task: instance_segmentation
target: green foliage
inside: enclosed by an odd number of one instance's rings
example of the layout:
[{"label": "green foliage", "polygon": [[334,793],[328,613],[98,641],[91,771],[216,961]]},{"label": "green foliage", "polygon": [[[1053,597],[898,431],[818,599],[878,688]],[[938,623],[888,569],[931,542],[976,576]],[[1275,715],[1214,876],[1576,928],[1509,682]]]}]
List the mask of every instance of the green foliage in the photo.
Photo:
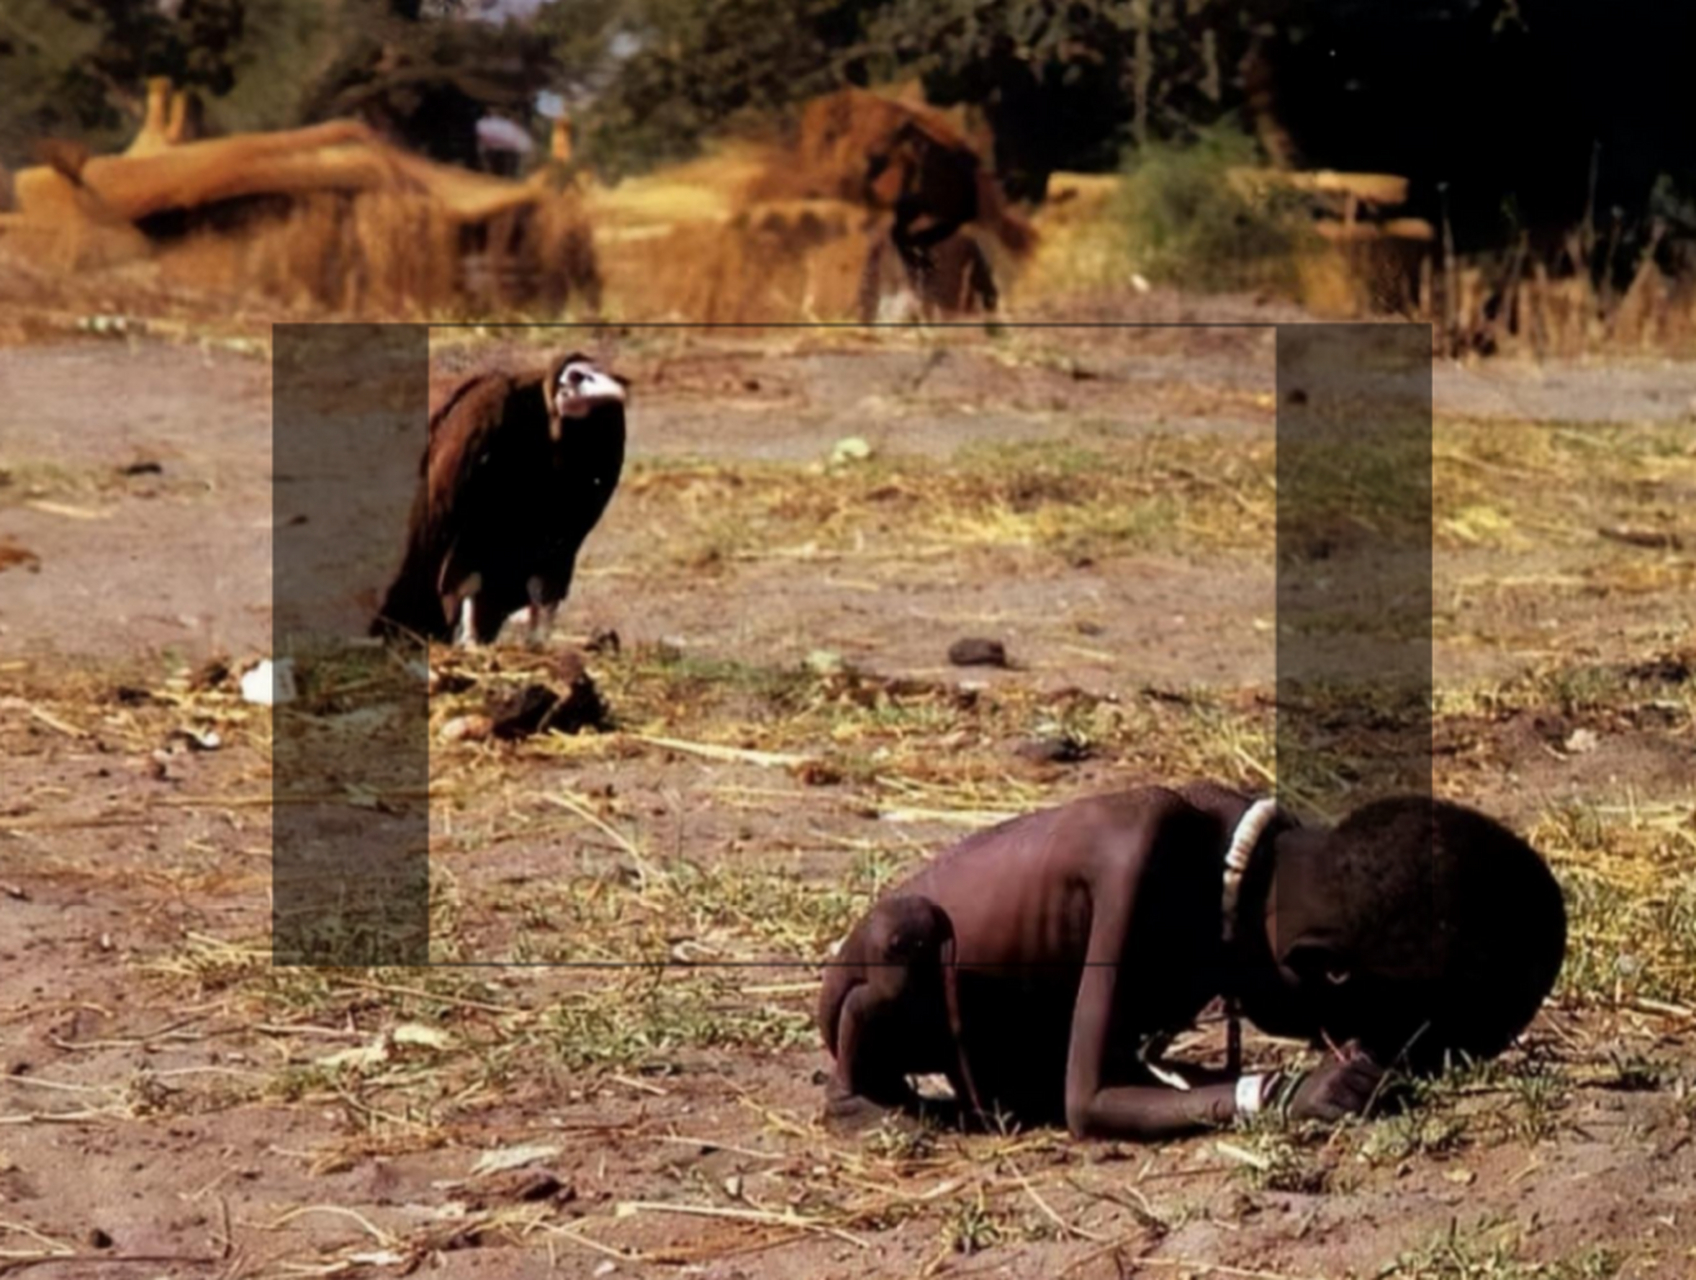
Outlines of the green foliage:
[{"label": "green foliage", "polygon": [[0,157],[13,165],[27,160],[33,140],[51,136],[75,138],[100,151],[118,148],[132,136],[144,115],[146,78],[167,75],[177,86],[195,91],[207,105],[207,121],[218,130],[286,127],[299,121],[302,90],[327,63],[333,42],[360,26],[336,0],[188,0],[162,9],[154,0],[8,0],[0,8],[0,117]]},{"label": "green foliage", "polygon": [[[0,82],[7,86],[0,98],[0,158],[13,163],[27,155],[28,140],[50,132],[119,137],[123,122],[121,100],[105,77],[111,26],[97,9],[58,4],[51,0],[12,0],[0,10]],[[132,86],[124,96],[136,102]]]},{"label": "green foliage", "polygon": [[[788,105],[838,86],[851,76],[850,62],[868,0],[636,0],[605,27],[601,49],[610,50],[614,34],[629,51],[596,100],[587,118],[586,141],[598,171],[612,178],[695,154],[708,134],[736,128]],[[544,20],[551,25],[575,18],[574,8],[556,2]]]},{"label": "green foliage", "polygon": [[239,58],[249,35],[249,10],[264,4],[281,7],[287,0],[185,0],[164,9],[152,0],[9,0],[0,10],[0,81],[8,87],[0,103],[0,146],[14,161],[32,138],[54,134],[74,136],[98,145],[112,145],[133,129],[141,115],[146,77],[167,74],[178,84],[214,97],[228,93],[235,83]]},{"label": "green foliage", "polygon": [[996,167],[1014,196],[1040,196],[1053,169],[1108,169],[1127,145],[1149,141],[1187,141],[1241,107],[1237,68],[1259,23],[1278,7],[1277,0],[1120,0],[1062,6],[1036,0],[890,0],[868,26],[880,72],[917,71],[933,101],[981,103],[997,137]]},{"label": "green foliage", "polygon": [[1623,1261],[1614,1250],[1594,1246],[1569,1257],[1545,1262],[1524,1259],[1519,1230],[1512,1225],[1483,1219],[1465,1228],[1453,1221],[1447,1231],[1421,1247],[1404,1253],[1376,1273],[1384,1280],[1607,1280],[1619,1273]]},{"label": "green foliage", "polygon": [[342,6],[331,0],[312,3],[301,0],[248,0],[243,38],[230,59],[234,80],[228,92],[208,103],[206,118],[215,131],[228,133],[291,127],[303,121],[303,99],[308,87],[321,74],[350,27]]},{"label": "green foliage", "polygon": [[1119,210],[1131,259],[1146,276],[1196,289],[1287,288],[1294,284],[1297,252],[1310,232],[1302,198],[1283,194],[1250,195],[1232,184],[1226,175],[1231,168],[1255,165],[1257,152],[1251,139],[1225,129],[1209,129],[1189,145],[1153,144],[1141,150],[1129,165]]},{"label": "green foliage", "polygon": [[720,1048],[776,1052],[810,1041],[814,1031],[807,1012],[768,1004],[752,1004],[738,992],[740,980],[713,973],[688,973],[673,977],[657,967],[651,970],[628,970],[619,982],[600,985],[561,1002],[551,1014],[550,1038],[561,1062],[573,1073],[625,1070],[658,1071],[673,1067],[684,1052]]},{"label": "green foliage", "polygon": [[1037,194],[1052,167],[1108,168],[1134,137],[1183,140],[1236,105],[1235,67],[1248,33],[1244,0],[1112,0],[1058,9],[1041,0],[555,0],[524,24],[470,21],[454,0],[186,0],[162,10],[156,0],[9,0],[0,10],[0,149],[15,164],[36,137],[65,134],[104,150],[122,142],[140,122],[145,77],[161,73],[202,94],[214,129],[274,128],[359,112],[440,158],[471,162],[470,125],[491,106],[525,119],[535,91],[551,86],[579,105],[579,140],[587,159],[608,178],[688,157],[710,136],[767,122],[798,102],[841,86],[920,75],[936,100],[981,102],[998,134],[997,166],[1021,194]]},{"label": "green foliage", "polygon": [[[418,0],[185,0],[163,8],[154,0],[4,0],[0,19],[0,157],[13,165],[27,160],[32,140],[52,135],[79,139],[97,150],[115,149],[132,136],[143,115],[146,78],[160,74],[201,95],[214,131],[280,128],[357,111],[391,128],[418,149],[469,162],[472,123],[490,106],[527,111],[531,95],[553,77],[549,34],[519,26],[456,20],[420,21]],[[607,13],[619,0],[599,0]]]},{"label": "green foliage", "polygon": [[552,0],[537,10],[530,23],[535,36],[547,45],[555,64],[556,78],[554,87],[575,98],[587,98],[605,89],[616,77],[620,63],[611,50],[614,37],[628,26],[634,0]]},{"label": "green foliage", "polygon": [[491,107],[525,119],[535,92],[549,82],[553,67],[546,38],[523,26],[452,20],[412,21],[391,11],[389,0],[344,0],[340,39],[325,70],[307,86],[300,113],[307,121],[357,115],[379,125],[411,148],[443,160],[469,165],[475,163],[475,123]]},{"label": "green foliage", "polygon": [[[621,7],[599,0],[586,8],[556,0],[537,21],[569,49],[560,61],[584,66],[598,57],[604,90],[589,110],[587,131],[599,170],[616,174],[686,157],[708,136],[839,86],[920,77],[933,101],[982,104],[997,135],[997,168],[1018,195],[1037,195],[1053,168],[1108,168],[1135,137],[1183,141],[1237,109],[1241,101],[1236,69],[1257,21],[1276,8],[1276,0],[1113,0],[1058,8],[1044,0],[634,0]],[[636,48],[623,61],[607,56],[614,34]]]}]

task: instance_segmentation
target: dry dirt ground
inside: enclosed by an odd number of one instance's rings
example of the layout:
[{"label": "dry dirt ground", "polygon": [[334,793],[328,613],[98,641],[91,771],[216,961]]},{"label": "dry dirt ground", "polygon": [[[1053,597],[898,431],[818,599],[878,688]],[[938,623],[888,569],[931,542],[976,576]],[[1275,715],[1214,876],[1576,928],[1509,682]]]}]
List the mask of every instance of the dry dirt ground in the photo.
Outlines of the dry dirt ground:
[{"label": "dry dirt ground", "polygon": [[[136,1276],[430,1275],[1496,1277],[1690,1276],[1696,1259],[1696,368],[1665,365],[1438,369],[1437,784],[1526,830],[1557,866],[1571,902],[1574,947],[1556,999],[1501,1064],[1443,1080],[1415,1113],[1312,1135],[1265,1128],[1149,1147],[1074,1144],[1057,1132],[827,1134],[818,1122],[822,1054],[809,1016],[818,958],[887,878],[963,831],[1005,813],[1134,782],[1204,776],[1263,788],[1271,767],[1273,335],[1249,329],[929,334],[620,332],[595,341],[634,383],[631,462],[547,655],[506,647],[462,665],[470,688],[438,700],[435,727],[607,630],[619,636],[587,657],[617,727],[508,744],[437,739],[431,750],[432,969],[298,970],[269,965],[270,721],[203,664],[269,652],[271,565],[270,362],[218,342],[56,339],[0,348],[0,1274]],[[438,331],[432,357],[438,380],[582,336]],[[972,634],[1005,641],[1012,670],[949,667],[948,642]],[[756,968],[560,968],[557,961],[771,961]],[[1071,764],[1020,754],[1032,739],[1069,745]],[[1250,1038],[1257,1061],[1297,1051]],[[1218,1047],[1210,1022],[1190,1051]]]}]

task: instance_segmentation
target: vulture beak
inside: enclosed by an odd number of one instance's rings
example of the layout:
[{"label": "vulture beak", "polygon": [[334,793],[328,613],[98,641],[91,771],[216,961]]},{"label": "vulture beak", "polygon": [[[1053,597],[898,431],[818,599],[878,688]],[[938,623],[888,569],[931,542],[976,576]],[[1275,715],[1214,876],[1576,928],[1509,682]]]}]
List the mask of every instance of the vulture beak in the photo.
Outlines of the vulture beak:
[{"label": "vulture beak", "polygon": [[561,367],[552,397],[554,411],[551,425],[555,441],[559,440],[564,421],[582,419],[599,406],[610,404],[624,405],[627,385],[624,380],[605,372],[587,358],[571,357]]}]

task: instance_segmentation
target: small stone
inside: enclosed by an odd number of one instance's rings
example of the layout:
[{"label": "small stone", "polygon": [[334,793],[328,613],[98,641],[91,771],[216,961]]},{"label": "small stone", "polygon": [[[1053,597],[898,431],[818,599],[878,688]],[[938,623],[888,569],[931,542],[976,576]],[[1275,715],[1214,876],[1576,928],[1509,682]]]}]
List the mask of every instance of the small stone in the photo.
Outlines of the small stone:
[{"label": "small stone", "polygon": [[844,779],[840,770],[826,762],[815,759],[807,759],[794,766],[791,771],[794,776],[806,786],[827,786],[839,784]]},{"label": "small stone", "polygon": [[88,1232],[87,1241],[90,1247],[103,1250],[112,1248],[115,1242],[111,1236],[101,1228],[95,1227]]},{"label": "small stone", "polygon": [[1087,745],[1069,737],[1059,736],[1031,738],[1015,747],[1015,754],[1027,761],[1038,764],[1069,764],[1078,763],[1088,759],[1091,753]]},{"label": "small stone", "polygon": [[402,1183],[399,1174],[388,1162],[379,1160],[373,1163],[365,1178],[365,1193],[373,1203],[384,1205],[394,1205],[402,1194]]},{"label": "small stone", "polygon": [[1009,665],[1005,645],[997,640],[969,636],[955,641],[948,650],[948,661],[955,666],[991,666],[1004,668]]},{"label": "small stone", "polygon": [[452,718],[443,725],[438,735],[443,742],[480,741],[487,739],[492,732],[493,724],[488,716],[478,715],[465,715]]},{"label": "small stone", "polygon": [[574,1198],[575,1192],[554,1173],[546,1169],[532,1167],[508,1170],[489,1176],[481,1189],[483,1196],[489,1199],[528,1203],[554,1199],[561,1203]]}]

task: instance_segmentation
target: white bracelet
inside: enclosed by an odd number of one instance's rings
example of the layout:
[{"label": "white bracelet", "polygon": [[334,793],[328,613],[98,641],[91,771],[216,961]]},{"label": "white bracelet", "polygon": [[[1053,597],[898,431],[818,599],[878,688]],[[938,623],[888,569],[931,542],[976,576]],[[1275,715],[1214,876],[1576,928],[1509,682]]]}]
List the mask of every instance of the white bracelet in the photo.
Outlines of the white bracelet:
[{"label": "white bracelet", "polygon": [[1235,1101],[1237,1115],[1252,1116],[1258,1114],[1262,1108],[1264,1088],[1267,1077],[1262,1074],[1240,1076],[1235,1085]]}]

